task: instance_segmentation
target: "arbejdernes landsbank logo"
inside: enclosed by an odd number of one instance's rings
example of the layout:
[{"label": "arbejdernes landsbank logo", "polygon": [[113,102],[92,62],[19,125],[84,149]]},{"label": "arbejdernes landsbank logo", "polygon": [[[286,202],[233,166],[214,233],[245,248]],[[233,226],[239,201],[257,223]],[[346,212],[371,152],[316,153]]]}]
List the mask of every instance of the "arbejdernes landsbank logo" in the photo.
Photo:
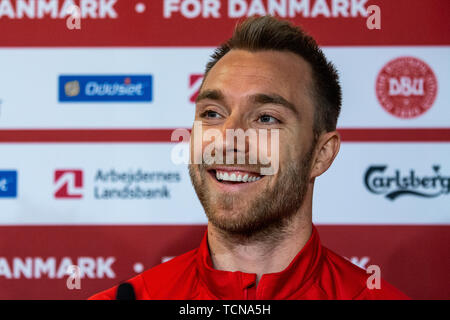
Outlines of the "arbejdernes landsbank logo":
[{"label": "arbejdernes landsbank logo", "polygon": [[59,101],[64,102],[151,102],[153,98],[152,85],[153,87],[153,79],[152,75],[61,75],[59,78]]},{"label": "arbejdernes landsbank logo", "polygon": [[407,172],[403,172],[399,169],[391,171],[387,171],[388,165],[373,165],[368,168],[364,176],[364,184],[369,191],[375,194],[383,195],[390,200],[394,200],[402,196],[413,196],[425,198],[434,198],[443,195],[448,195],[450,192],[450,176],[441,174],[441,165],[433,165],[431,174],[418,174],[415,169],[411,169]]}]

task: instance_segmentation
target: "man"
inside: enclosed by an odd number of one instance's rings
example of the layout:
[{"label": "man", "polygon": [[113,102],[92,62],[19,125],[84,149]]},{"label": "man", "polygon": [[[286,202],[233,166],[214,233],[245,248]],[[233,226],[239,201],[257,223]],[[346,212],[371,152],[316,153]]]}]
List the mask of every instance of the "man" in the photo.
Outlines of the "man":
[{"label": "man", "polygon": [[[312,38],[290,23],[267,16],[247,19],[237,27],[231,39],[216,50],[207,66],[203,83],[196,102],[195,120],[201,124],[203,130],[215,130],[223,135],[223,145],[216,149],[232,155],[233,161],[240,155],[250,159],[251,142],[236,147],[233,138],[226,138],[226,130],[253,130],[259,134],[264,129],[268,135],[268,144],[272,146],[278,142],[276,170],[269,174],[260,174],[267,164],[246,162],[242,164],[201,161],[189,165],[191,180],[208,218],[208,227],[200,247],[146,271],[128,281],[134,288],[137,299],[402,299],[407,297],[383,280],[378,288],[371,289],[366,285],[369,274],[321,245],[317,231],[312,223],[312,199],[315,179],[329,168],[337,154],[340,146],[340,138],[336,126],[341,104],[341,90],[336,72]],[[94,299],[115,299],[117,291],[115,287],[90,297]],[[203,144],[199,151],[191,142],[191,153],[193,157],[204,154],[206,150]],[[195,141],[197,132],[193,130],[191,141]],[[273,161],[275,155],[270,148],[270,156]]]}]

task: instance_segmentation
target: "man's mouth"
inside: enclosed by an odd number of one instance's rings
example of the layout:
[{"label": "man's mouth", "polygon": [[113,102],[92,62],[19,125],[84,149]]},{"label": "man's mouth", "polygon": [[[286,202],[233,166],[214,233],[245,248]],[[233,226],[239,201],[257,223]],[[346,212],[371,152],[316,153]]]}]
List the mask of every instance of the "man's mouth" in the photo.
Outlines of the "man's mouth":
[{"label": "man's mouth", "polygon": [[213,169],[209,169],[208,171],[210,175],[220,183],[225,184],[242,184],[255,182],[265,177],[256,172],[253,172],[238,168],[217,168]]}]

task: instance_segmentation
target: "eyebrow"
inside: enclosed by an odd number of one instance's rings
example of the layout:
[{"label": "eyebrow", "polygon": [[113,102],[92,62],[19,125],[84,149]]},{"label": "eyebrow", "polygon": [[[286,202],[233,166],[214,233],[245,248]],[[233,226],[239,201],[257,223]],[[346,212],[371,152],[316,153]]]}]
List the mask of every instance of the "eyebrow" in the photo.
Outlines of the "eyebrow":
[{"label": "eyebrow", "polygon": [[[258,104],[273,104],[281,106],[291,110],[296,116],[300,116],[298,110],[293,103],[290,102],[281,96],[277,94],[266,94],[260,93],[249,96],[249,100],[253,103]],[[196,99],[196,103],[202,100],[209,99],[209,100],[222,101],[222,103],[225,99],[224,94],[220,90],[214,89],[208,89],[200,92]]]},{"label": "eyebrow", "polygon": [[258,104],[273,104],[281,106],[286,108],[290,110],[298,116],[299,114],[298,110],[297,109],[294,104],[290,102],[281,96],[276,94],[256,94],[251,96],[250,95],[250,100],[255,103]]},{"label": "eyebrow", "polygon": [[224,97],[223,93],[219,90],[211,89],[206,89],[208,90],[201,91],[197,97],[195,101],[196,103],[202,100],[209,99],[211,100],[224,101]]}]

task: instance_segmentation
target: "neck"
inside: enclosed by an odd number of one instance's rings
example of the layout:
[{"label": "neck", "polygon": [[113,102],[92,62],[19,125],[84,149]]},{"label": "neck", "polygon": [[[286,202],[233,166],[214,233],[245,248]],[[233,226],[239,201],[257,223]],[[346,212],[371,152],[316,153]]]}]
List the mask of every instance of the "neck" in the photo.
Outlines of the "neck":
[{"label": "neck", "polygon": [[235,235],[226,233],[216,227],[210,223],[208,225],[208,241],[213,267],[218,270],[229,271],[239,271],[247,273],[253,273],[257,275],[257,284],[263,274],[281,272],[290,264],[293,259],[304,246],[309,239],[312,231],[311,210],[312,212],[312,199],[309,199],[288,222],[283,226],[262,235],[256,235],[255,237],[245,238]]}]

